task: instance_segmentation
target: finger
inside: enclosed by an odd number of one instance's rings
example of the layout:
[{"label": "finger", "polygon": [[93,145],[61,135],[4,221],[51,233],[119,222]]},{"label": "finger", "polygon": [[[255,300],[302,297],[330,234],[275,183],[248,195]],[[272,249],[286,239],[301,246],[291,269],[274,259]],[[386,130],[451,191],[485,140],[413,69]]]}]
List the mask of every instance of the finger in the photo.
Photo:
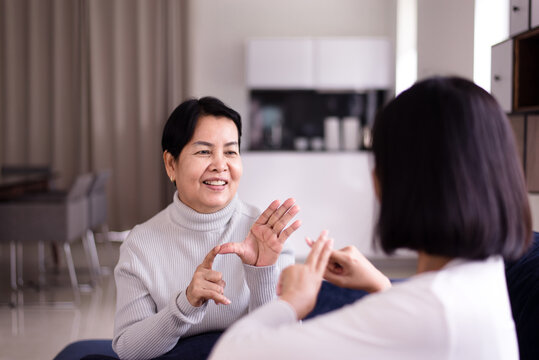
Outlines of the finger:
[{"label": "finger", "polygon": [[206,282],[201,285],[202,287],[202,291],[209,291],[220,294],[224,294],[224,288],[221,286],[215,283],[211,282]]},{"label": "finger", "polygon": [[222,274],[221,272],[210,270],[212,271],[209,271],[204,274],[204,278],[205,280],[213,283],[217,283],[222,280]]},{"label": "finger", "polygon": [[244,250],[243,243],[240,243],[233,242],[229,243],[226,243],[221,245],[221,247],[219,251],[219,254],[229,254],[233,253],[239,255],[241,258],[244,254]]},{"label": "finger", "polygon": [[207,300],[212,300],[217,304],[222,304],[227,305],[231,303],[231,302],[227,297],[222,294],[221,293],[209,290],[202,290],[201,293],[201,297]]},{"label": "finger", "polygon": [[283,243],[287,240],[290,235],[298,229],[299,229],[302,223],[301,220],[296,220],[295,222],[283,231],[281,233],[279,236],[279,240]]},{"label": "finger", "polygon": [[206,256],[201,264],[202,267],[207,269],[211,269],[213,264],[213,262],[216,256],[219,252],[221,247],[219,244],[218,246],[214,247]]},{"label": "finger", "polygon": [[256,221],[255,223],[258,224],[266,224],[270,218],[273,213],[279,208],[280,201],[278,200],[274,200],[268,207],[259,217]]},{"label": "finger", "polygon": [[327,267],[327,272],[328,272],[339,275],[340,274],[344,273],[344,267],[340,264],[332,259],[332,255],[331,254]]},{"label": "finger", "polygon": [[272,227],[274,231],[278,234],[282,233],[281,232],[285,227],[291,220],[300,211],[300,207],[298,205],[294,205],[286,211],[273,225]]},{"label": "finger", "polygon": [[309,247],[312,247],[314,243],[308,236],[307,238],[306,236],[305,241]]},{"label": "finger", "polygon": [[330,256],[332,252],[333,244],[334,240],[333,239],[329,239],[324,245],[324,246],[319,257],[318,262],[315,269],[321,276],[323,275],[327,267]]},{"label": "finger", "polygon": [[323,247],[327,239],[326,234],[327,236],[327,231],[325,230],[323,231],[322,231],[319,237],[315,243],[314,243],[308,256],[305,262],[305,264],[312,266],[315,266],[317,262]]},{"label": "finger", "polygon": [[[295,203],[295,199],[293,198],[288,198],[278,209],[274,211],[272,215],[268,218],[267,224],[273,227],[276,222],[292,207],[293,207]],[[298,210],[299,212],[299,207]]]}]

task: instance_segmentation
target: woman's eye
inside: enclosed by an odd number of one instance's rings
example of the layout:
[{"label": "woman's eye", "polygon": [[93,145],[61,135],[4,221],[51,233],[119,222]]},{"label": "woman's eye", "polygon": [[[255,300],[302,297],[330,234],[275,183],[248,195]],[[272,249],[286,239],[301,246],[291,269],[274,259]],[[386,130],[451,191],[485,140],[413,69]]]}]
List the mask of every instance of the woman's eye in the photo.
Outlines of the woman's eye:
[{"label": "woman's eye", "polygon": [[205,155],[209,155],[210,153],[210,151],[208,150],[201,150],[197,152],[196,153],[196,154]]},{"label": "woman's eye", "polygon": [[230,156],[234,156],[237,155],[237,152],[235,151],[230,150],[232,151],[226,151],[225,154]]}]

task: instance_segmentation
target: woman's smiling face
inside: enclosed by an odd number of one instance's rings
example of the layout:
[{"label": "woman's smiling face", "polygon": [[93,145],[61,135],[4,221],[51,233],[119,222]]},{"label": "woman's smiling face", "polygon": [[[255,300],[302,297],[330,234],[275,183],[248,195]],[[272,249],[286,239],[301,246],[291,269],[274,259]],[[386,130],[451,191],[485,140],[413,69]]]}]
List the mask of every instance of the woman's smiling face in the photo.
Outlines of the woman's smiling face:
[{"label": "woman's smiling face", "polygon": [[183,203],[200,213],[212,213],[220,210],[229,204],[235,195],[242,175],[242,163],[239,151],[239,137],[237,127],[233,121],[225,117],[216,117],[212,115],[206,115],[199,118],[192,137],[179,154],[178,159],[171,164],[166,161],[167,167],[171,165],[179,197]]}]

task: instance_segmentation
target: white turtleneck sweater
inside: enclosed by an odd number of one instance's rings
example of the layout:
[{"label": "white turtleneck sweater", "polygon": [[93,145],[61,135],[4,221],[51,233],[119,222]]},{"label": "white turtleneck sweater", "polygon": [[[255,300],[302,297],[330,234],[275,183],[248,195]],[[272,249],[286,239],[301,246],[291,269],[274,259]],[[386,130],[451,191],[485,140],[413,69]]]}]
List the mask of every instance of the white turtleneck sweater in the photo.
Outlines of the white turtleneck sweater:
[{"label": "white turtleneck sweater", "polygon": [[224,329],[245,314],[276,298],[276,286],[281,270],[285,267],[294,263],[294,255],[287,245],[274,266],[256,267],[243,264],[236,254],[217,255],[213,264],[213,269],[222,273],[226,286],[223,294],[232,301],[230,305],[216,305],[212,300],[199,307],[193,307],[186,298],[186,289],[191,281],[195,270],[213,247],[229,242],[242,242],[260,213],[258,209],[244,203],[237,196],[223,209],[213,214],[201,214],[182,203],[175,192],[172,204],[148,221],[134,228],[120,248],[120,258],[115,270],[115,278],[117,289],[117,302],[114,331],[113,348],[120,358],[137,359],[150,359],[170,351],[180,338],[214,330]]}]

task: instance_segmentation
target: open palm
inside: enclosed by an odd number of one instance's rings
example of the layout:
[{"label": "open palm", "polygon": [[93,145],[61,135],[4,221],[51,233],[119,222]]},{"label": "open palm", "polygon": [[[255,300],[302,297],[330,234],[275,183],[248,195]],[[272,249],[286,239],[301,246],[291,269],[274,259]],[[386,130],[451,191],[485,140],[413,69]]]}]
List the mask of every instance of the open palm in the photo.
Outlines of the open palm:
[{"label": "open palm", "polygon": [[289,197],[280,207],[278,200],[273,201],[270,205],[260,216],[253,225],[244,241],[240,243],[228,243],[221,246],[220,254],[235,253],[240,257],[243,263],[255,266],[267,266],[275,264],[283,248],[285,242],[291,234],[300,227],[301,223],[298,219],[288,227],[285,227],[288,223],[299,211],[299,206],[295,205],[295,200]]}]

